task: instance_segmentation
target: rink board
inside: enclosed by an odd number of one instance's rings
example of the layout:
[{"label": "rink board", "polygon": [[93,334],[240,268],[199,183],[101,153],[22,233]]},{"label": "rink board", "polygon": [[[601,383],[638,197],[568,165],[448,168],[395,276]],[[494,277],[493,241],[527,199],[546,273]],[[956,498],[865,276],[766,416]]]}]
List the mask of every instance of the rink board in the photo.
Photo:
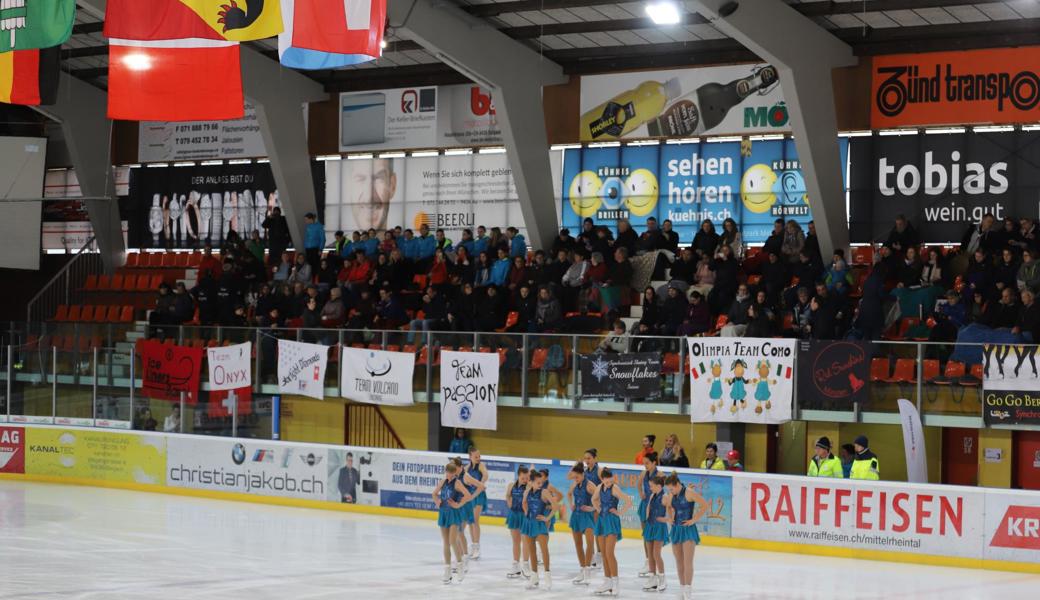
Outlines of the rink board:
[{"label": "rink board", "polygon": [[[0,427],[0,477],[111,487],[273,504],[430,518],[436,517],[431,495],[450,456],[442,453],[68,427],[26,425]],[[1040,492],[887,482],[860,482],[776,475],[670,469],[695,486],[710,506],[699,525],[706,544],[753,549],[941,565],[1040,573]],[[487,523],[503,523],[506,509],[505,492],[519,464],[550,471],[550,482],[566,494],[571,461],[484,456],[489,473]],[[616,472],[620,486],[638,503],[637,479],[641,470],[631,465],[601,463]],[[622,515],[625,537],[639,537],[635,505]],[[567,509],[557,518],[556,531],[567,531]]]}]

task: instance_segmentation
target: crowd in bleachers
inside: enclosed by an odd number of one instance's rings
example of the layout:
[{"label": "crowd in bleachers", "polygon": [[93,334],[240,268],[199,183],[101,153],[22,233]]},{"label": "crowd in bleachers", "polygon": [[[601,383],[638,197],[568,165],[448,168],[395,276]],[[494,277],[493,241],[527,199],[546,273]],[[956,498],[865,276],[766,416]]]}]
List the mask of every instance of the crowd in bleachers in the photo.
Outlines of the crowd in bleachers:
[{"label": "crowd in bleachers", "polygon": [[[156,329],[189,322],[203,325],[323,328],[423,331],[607,332],[603,350],[652,349],[657,342],[620,343],[620,337],[709,335],[830,339],[930,339],[934,341],[1009,339],[1024,341],[1040,339],[1040,311],[1031,294],[1040,284],[1040,247],[1033,220],[997,222],[990,214],[968,229],[959,248],[922,247],[912,224],[901,215],[879,247],[856,247],[851,258],[838,249],[824,262],[813,222],[805,232],[797,222],[778,220],[762,247],[746,247],[734,221],[728,218],[719,229],[706,219],[690,244],[681,245],[669,222],[648,221],[646,231],[636,232],[626,220],[619,221],[615,232],[586,218],[576,237],[563,228],[548,249],[530,250],[516,227],[464,230],[459,241],[427,228],[340,233],[327,245],[322,224],[308,214],[307,252],[268,252],[258,232],[245,241],[232,232],[216,256],[208,246],[198,266],[198,280],[191,290],[163,285],[151,320]],[[284,227],[284,218],[276,215],[270,227]],[[637,262],[649,273],[639,278]]]}]

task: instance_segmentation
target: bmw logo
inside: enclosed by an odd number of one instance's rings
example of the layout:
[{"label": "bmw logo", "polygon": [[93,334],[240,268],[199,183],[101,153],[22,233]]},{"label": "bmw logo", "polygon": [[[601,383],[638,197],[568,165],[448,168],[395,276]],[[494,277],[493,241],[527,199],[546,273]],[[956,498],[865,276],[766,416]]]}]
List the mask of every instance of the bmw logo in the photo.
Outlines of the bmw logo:
[{"label": "bmw logo", "polygon": [[460,419],[464,422],[468,422],[471,417],[471,410],[468,405],[461,406],[459,411]]},{"label": "bmw logo", "polygon": [[236,443],[233,447],[231,456],[233,461],[237,466],[243,464],[246,458],[246,452],[244,446],[240,443]]}]

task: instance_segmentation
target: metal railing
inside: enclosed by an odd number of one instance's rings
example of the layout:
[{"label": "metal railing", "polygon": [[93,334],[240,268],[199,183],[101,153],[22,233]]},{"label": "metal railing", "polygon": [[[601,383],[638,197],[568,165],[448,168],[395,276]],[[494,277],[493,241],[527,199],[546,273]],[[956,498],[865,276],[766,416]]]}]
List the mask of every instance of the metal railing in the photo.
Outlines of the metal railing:
[{"label": "metal railing", "polygon": [[82,288],[88,275],[100,272],[103,268],[100,254],[91,251],[95,242],[93,235],[76,253],[41,289],[27,304],[26,313],[26,323],[42,321],[53,316],[59,305],[70,305],[79,300],[78,290]]}]

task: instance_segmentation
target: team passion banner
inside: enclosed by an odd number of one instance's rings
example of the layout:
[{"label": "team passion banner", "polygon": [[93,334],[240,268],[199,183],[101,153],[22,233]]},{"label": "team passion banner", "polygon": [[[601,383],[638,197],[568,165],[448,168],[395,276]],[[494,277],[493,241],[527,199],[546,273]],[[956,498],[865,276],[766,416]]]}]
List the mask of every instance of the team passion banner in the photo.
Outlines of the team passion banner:
[{"label": "team passion banner", "polygon": [[1038,347],[1027,345],[985,345],[984,350],[983,376],[984,400],[984,421],[987,425],[998,424],[1017,424],[1040,425],[1040,356],[1037,356]]},{"label": "team passion banner", "polygon": [[792,417],[793,373],[797,341],[788,339],[756,338],[688,338],[688,344],[691,370],[691,422],[736,422],[774,424],[789,421]]},{"label": "team passion banner", "polygon": [[440,361],[441,421],[442,427],[456,427],[493,430],[497,430],[497,403],[499,392],[499,373],[500,359],[498,353],[483,353],[442,351]]},{"label": "team passion banner", "polygon": [[582,392],[583,397],[610,397],[646,399],[659,397],[661,393],[661,357],[660,353],[600,354],[580,355],[580,364]]},{"label": "team passion banner", "polygon": [[346,347],[341,347],[341,396],[351,401],[375,404],[398,405],[410,405],[414,403],[412,389],[415,355],[409,352],[394,352]]}]

